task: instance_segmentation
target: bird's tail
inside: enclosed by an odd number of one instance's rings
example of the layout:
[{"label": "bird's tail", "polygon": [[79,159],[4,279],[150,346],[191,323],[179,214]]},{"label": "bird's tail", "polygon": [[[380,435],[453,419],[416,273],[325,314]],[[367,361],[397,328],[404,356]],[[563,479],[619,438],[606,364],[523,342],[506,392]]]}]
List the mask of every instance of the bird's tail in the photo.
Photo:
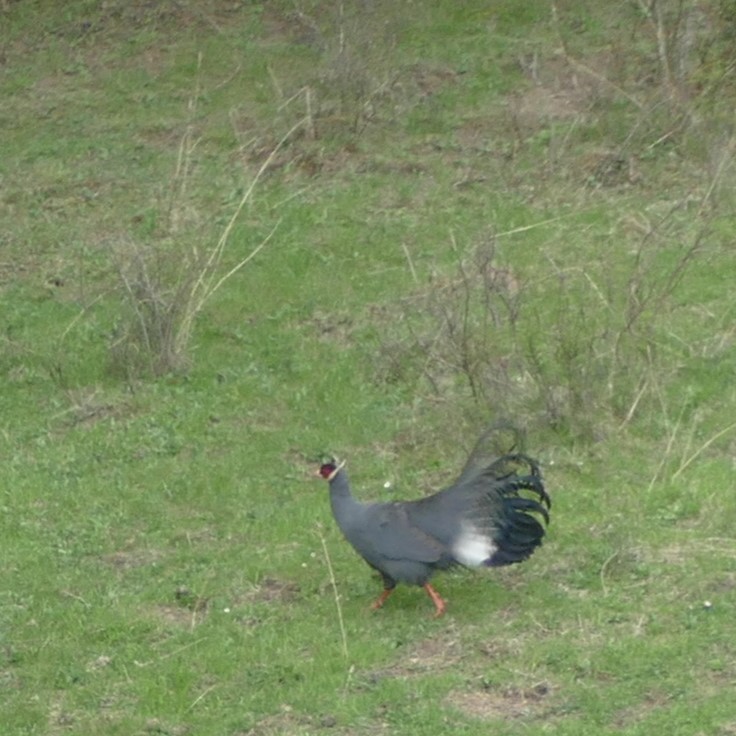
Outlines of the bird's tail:
[{"label": "bird's tail", "polygon": [[520,562],[528,558],[542,542],[549,520],[550,498],[534,463],[531,474],[523,476],[512,475],[499,479],[500,485],[498,489],[502,498],[500,518],[496,520],[493,537],[494,551],[484,563],[488,567],[502,566]]}]

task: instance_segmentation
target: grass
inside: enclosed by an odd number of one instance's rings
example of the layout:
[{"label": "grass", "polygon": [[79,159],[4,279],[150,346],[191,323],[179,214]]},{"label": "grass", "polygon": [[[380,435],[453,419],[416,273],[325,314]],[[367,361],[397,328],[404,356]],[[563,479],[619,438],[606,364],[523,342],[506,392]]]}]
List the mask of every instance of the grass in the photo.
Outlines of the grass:
[{"label": "grass", "polygon": [[[592,3],[583,16],[556,4],[433,3],[432,9],[378,2],[370,11],[339,3],[203,3],[0,3],[2,127],[0,270],[0,459],[0,714],[6,734],[409,734],[468,733],[733,734],[736,708],[727,696],[736,680],[732,625],[736,603],[736,504],[733,499],[733,241],[732,21],[723,3],[696,3],[681,17],[665,2],[651,8]],[[366,610],[380,586],[340,537],[309,459],[328,449],[348,459],[354,484],[363,498],[411,497],[450,482],[483,425],[506,411],[526,427],[530,452],[540,458],[554,503],[549,539],[528,564],[487,575],[459,572],[436,580],[449,612],[436,622],[423,591],[403,588],[375,615]],[[206,275],[212,288],[195,304],[173,369],[148,371],[116,346],[145,303],[126,287],[159,264],[157,287],[145,299],[177,299],[177,277]],[[124,270],[132,252],[144,270]]]}]

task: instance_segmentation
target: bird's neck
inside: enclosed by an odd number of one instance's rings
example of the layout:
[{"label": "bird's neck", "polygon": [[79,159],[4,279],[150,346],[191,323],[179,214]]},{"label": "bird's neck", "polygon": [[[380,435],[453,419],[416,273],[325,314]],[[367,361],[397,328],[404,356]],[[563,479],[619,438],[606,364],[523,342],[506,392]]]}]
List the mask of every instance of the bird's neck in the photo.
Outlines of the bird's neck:
[{"label": "bird's neck", "polygon": [[363,508],[363,504],[357,501],[352,494],[347,475],[344,470],[340,470],[330,482],[330,498],[333,514],[341,527],[348,522]]}]

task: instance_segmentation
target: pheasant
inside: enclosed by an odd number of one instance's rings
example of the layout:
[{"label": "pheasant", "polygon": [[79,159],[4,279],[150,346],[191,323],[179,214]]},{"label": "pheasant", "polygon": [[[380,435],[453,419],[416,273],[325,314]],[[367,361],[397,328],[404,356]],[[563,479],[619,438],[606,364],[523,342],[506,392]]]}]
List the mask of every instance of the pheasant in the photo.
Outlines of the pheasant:
[{"label": "pheasant", "polygon": [[429,581],[435,572],[456,566],[475,567],[497,567],[521,562],[527,559],[543,541],[552,501],[544,486],[538,463],[523,453],[509,453],[489,459],[486,446],[493,429],[481,437],[457,480],[445,490],[417,500],[367,504],[362,503],[353,496],[344,464],[332,459],[321,464],[318,474],[328,481],[332,512],[345,538],[383,580],[383,591],[371,608],[378,609],[384,604],[399,582],[423,587],[433,602],[437,618],[445,612],[446,603]]}]

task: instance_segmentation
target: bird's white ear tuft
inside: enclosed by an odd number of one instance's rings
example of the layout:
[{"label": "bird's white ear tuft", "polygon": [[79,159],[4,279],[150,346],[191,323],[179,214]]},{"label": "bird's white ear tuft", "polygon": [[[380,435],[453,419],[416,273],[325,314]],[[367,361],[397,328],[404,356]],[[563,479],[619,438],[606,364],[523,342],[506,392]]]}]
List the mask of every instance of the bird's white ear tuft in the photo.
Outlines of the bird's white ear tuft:
[{"label": "bird's white ear tuft", "polygon": [[346,462],[346,461],[342,460],[344,461],[337,462],[335,469],[327,478],[328,481],[331,481],[344,466],[345,468]]}]

